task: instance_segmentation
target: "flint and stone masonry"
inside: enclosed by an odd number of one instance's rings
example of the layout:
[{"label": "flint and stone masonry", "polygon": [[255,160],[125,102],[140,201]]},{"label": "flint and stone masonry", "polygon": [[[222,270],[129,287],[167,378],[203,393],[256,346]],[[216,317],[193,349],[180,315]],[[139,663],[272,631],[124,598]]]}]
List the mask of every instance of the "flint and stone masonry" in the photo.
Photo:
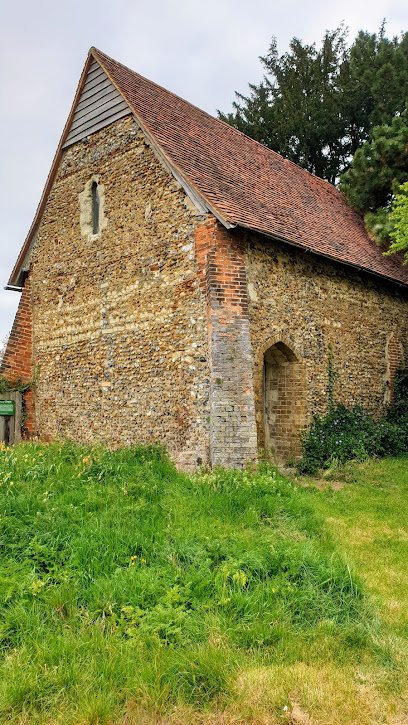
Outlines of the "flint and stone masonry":
[{"label": "flint and stone masonry", "polygon": [[[160,160],[131,116],[126,116],[65,149],[40,222],[21,301],[1,372],[7,376],[30,379],[37,370],[33,408],[28,398],[27,435],[37,434],[44,439],[63,437],[79,441],[96,441],[112,445],[161,442],[179,466],[188,469],[203,465],[242,466],[256,459],[262,448],[284,460],[300,455],[300,436],[314,412],[322,413],[327,409],[328,355],[332,349],[336,398],[349,406],[357,402],[376,413],[392,400],[394,372],[402,363],[408,344],[406,288],[239,228],[228,230],[211,214],[200,212]],[[92,189],[98,188],[99,224],[95,234],[92,219]]]},{"label": "flint and stone masonry", "polygon": [[348,407],[358,403],[366,410],[379,415],[391,401],[395,374],[404,361],[408,348],[407,289],[380,278],[307,253],[294,247],[253,234],[246,234],[246,270],[249,294],[249,322],[254,371],[255,405],[259,446],[268,446],[268,437],[274,441],[272,447],[283,459],[300,455],[301,432],[310,421],[313,413],[324,414],[328,405],[328,360],[331,347],[334,373],[334,398]]},{"label": "flint and stone masonry", "polygon": [[[182,466],[187,467],[208,462],[209,394],[210,387],[205,298],[198,284],[194,252],[195,228],[206,220],[194,211],[183,191],[160,164],[133,120],[128,117],[92,135],[87,143],[80,142],[65,150],[41,223],[32,262],[33,359],[41,370],[36,387],[36,426],[42,437],[64,436],[79,440],[98,440],[115,445],[123,444],[161,442],[167,445],[172,456]],[[96,235],[86,222],[84,208],[90,180],[97,180],[103,207],[103,221]]]}]

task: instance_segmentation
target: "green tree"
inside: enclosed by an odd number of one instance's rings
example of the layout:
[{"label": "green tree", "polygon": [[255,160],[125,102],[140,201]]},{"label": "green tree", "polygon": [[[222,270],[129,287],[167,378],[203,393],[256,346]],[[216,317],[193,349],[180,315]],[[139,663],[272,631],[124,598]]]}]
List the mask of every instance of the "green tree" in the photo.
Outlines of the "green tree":
[{"label": "green tree", "polygon": [[355,153],[349,169],[342,177],[340,187],[345,194],[351,206],[364,217],[367,228],[377,239],[381,243],[386,243],[390,240],[395,218],[390,212],[391,204],[401,185],[408,180],[408,109],[400,116],[394,117],[390,125],[375,126],[372,131],[370,139],[363,144]]},{"label": "green tree", "polygon": [[[391,229],[390,234],[391,244],[387,254],[408,250],[408,180],[398,188],[395,199],[392,204],[390,216],[391,222]],[[408,263],[408,251],[406,251],[404,264]]]},{"label": "green tree", "polygon": [[276,39],[273,38],[267,55],[260,59],[266,74],[259,85],[250,84],[249,97],[237,93],[231,114],[218,113],[220,117],[240,130],[312,172],[334,183],[348,166],[355,151],[367,139],[374,125],[391,123],[393,117],[403,111],[407,96],[408,78],[408,32],[398,38],[386,39],[384,22],[378,34],[359,33],[351,47],[347,46],[347,33],[342,26],[325,34],[320,49],[314,44],[305,46],[298,38],[293,38],[288,52],[279,57]]},{"label": "green tree", "polygon": [[363,31],[359,32],[351,47],[342,71],[342,87],[344,92],[350,150],[353,155],[356,150],[369,136],[371,129],[375,126],[391,123],[393,117],[404,110],[407,97],[408,75],[408,33],[402,34],[400,38],[389,39],[385,37],[385,21],[383,23],[378,34],[370,34]]},{"label": "green tree", "polygon": [[272,39],[267,55],[260,58],[266,73],[260,86],[250,85],[250,95],[246,97],[240,94],[236,94],[238,100],[233,103],[234,112],[226,115],[219,112],[221,118],[252,137],[312,172],[334,182],[344,161],[341,141],[345,132],[342,110],[342,95],[339,89],[341,66],[347,55],[345,31],[341,27],[334,31],[326,33],[320,51],[314,45],[304,45],[297,37],[291,40],[289,52],[279,57],[276,39]]}]

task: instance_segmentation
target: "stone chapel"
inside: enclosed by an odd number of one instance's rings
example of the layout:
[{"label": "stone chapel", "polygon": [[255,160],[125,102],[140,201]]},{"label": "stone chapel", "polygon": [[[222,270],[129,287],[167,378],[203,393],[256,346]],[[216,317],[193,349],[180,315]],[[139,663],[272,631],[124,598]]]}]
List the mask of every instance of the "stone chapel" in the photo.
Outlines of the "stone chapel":
[{"label": "stone chapel", "polygon": [[314,412],[325,412],[328,402],[328,358],[332,355],[336,399],[350,406],[357,402],[368,410],[379,412],[392,400],[394,375],[408,349],[408,271],[397,257],[385,257],[366,232],[362,221],[333,186],[91,47],[34,221],[9,279],[8,289],[23,292],[1,371],[8,379],[36,380],[26,397],[26,435],[119,445],[159,442],[165,445],[176,464],[189,470],[201,465],[239,467],[257,458],[262,449],[284,461],[300,455],[301,435]]}]

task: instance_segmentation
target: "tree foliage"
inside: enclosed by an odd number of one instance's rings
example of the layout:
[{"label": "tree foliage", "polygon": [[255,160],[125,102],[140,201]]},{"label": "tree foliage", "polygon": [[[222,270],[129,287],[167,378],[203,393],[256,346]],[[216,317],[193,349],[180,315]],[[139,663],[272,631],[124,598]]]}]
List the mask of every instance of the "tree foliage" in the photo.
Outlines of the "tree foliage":
[{"label": "tree foliage", "polygon": [[388,207],[398,186],[408,178],[408,116],[406,112],[400,116],[394,117],[389,125],[377,126],[373,128],[370,140],[365,142],[355,153],[349,169],[343,176],[341,182],[341,189],[346,195],[350,203],[359,213],[364,214],[375,211],[380,207]]},{"label": "tree foliage", "polygon": [[[403,229],[401,214],[405,197],[403,189],[408,178],[408,109],[400,116],[394,117],[389,125],[375,126],[372,131],[371,136],[355,153],[349,169],[342,177],[340,188],[346,195],[351,206],[364,216],[367,229],[374,236],[380,244],[388,243],[392,239],[393,243],[391,248],[393,252],[401,249]],[[392,202],[400,192],[401,199],[396,205]]]},{"label": "tree foliage", "polygon": [[360,31],[351,47],[347,46],[347,31],[341,26],[325,33],[321,47],[303,44],[301,40],[292,38],[288,52],[279,56],[276,38],[273,38],[268,52],[261,60],[265,73],[263,80],[259,85],[250,84],[250,96],[238,94],[231,113],[218,113],[221,118],[240,130],[312,172],[334,183],[348,167],[351,158],[357,149],[369,136],[371,129],[378,124],[390,124],[394,116],[404,110],[407,95],[408,77],[408,33],[392,39],[385,38],[384,23],[377,35]]},{"label": "tree foliage", "polygon": [[[392,227],[389,235],[391,240],[391,244],[387,254],[408,250],[408,180],[398,188],[395,199],[392,204],[390,217]],[[408,251],[405,252],[405,263],[408,263]]]},{"label": "tree foliage", "polygon": [[2,340],[0,342],[0,366],[5,356],[8,340],[8,336],[7,336]]}]

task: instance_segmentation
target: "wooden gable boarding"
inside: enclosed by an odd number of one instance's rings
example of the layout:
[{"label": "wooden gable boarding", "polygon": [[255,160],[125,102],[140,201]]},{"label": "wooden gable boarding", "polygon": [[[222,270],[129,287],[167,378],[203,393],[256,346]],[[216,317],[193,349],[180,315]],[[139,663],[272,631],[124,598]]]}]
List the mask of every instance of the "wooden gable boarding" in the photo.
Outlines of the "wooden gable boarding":
[{"label": "wooden gable boarding", "polygon": [[121,95],[112,84],[104,71],[96,61],[92,60],[82,92],[76,108],[68,134],[62,148],[66,148],[98,130],[131,113],[131,110]]}]

